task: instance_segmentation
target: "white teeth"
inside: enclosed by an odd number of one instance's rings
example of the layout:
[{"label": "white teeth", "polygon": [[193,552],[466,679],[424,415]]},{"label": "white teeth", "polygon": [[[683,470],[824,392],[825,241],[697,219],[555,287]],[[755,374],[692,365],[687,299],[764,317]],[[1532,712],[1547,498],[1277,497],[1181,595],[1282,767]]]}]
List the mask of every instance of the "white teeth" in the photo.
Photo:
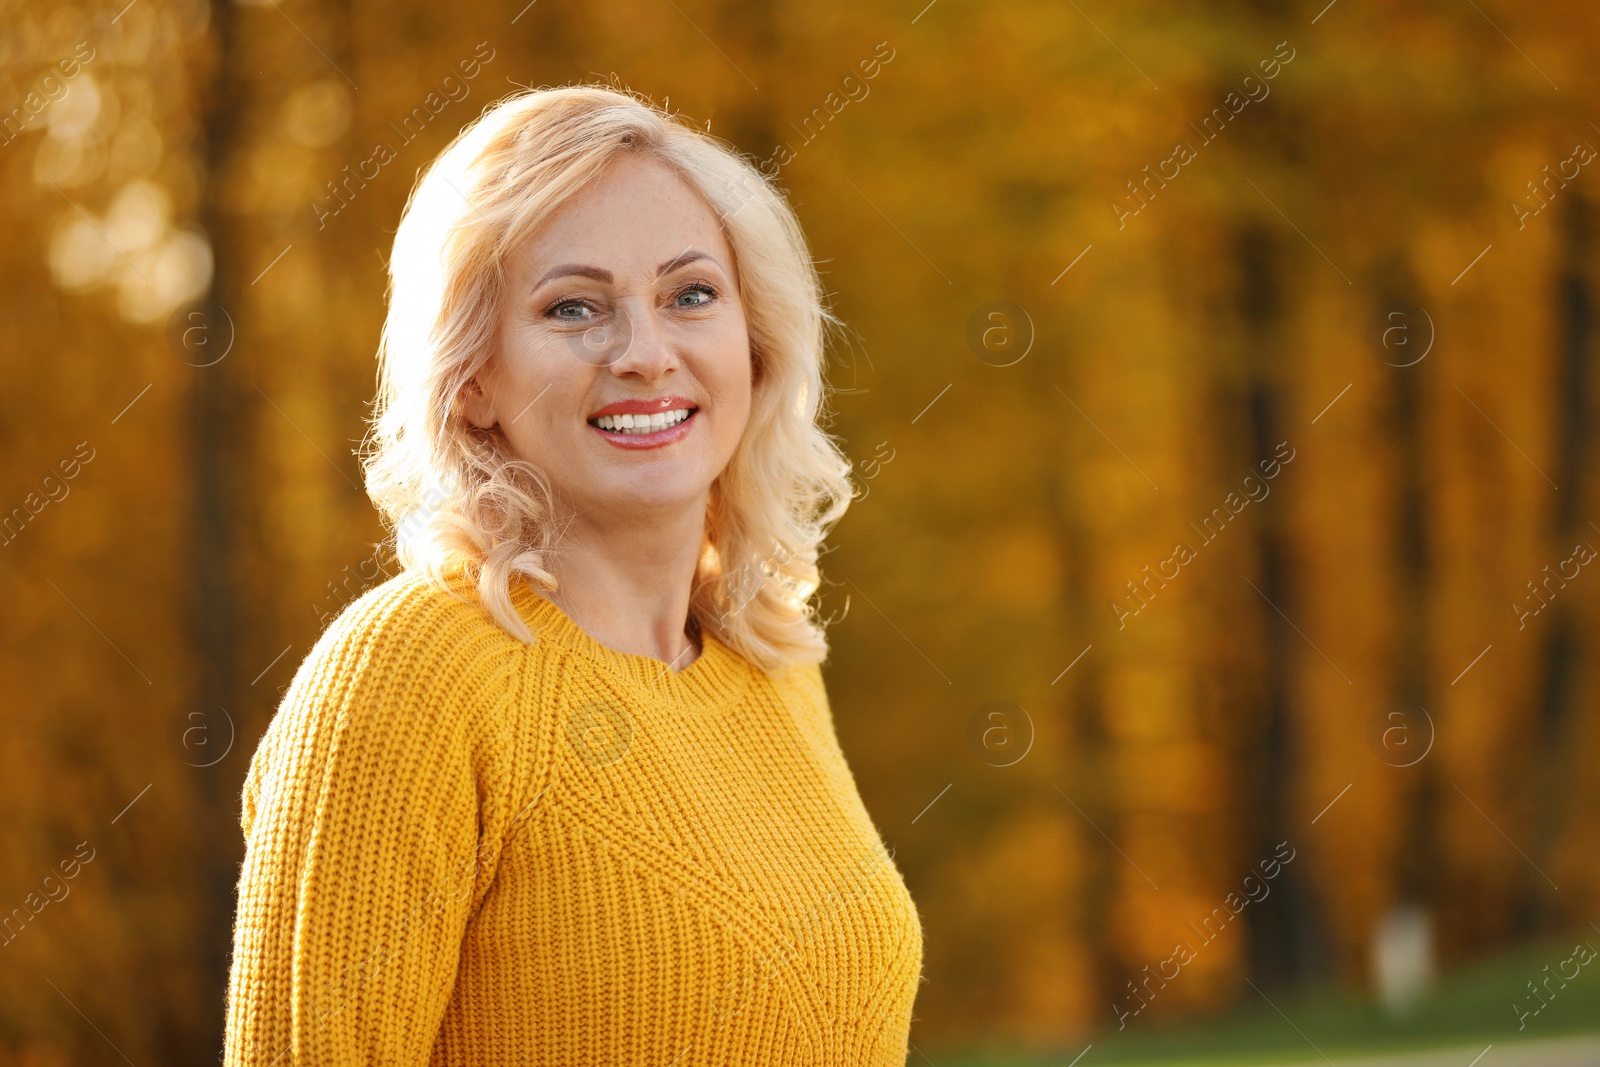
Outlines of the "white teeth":
[{"label": "white teeth", "polygon": [[676,409],[667,412],[648,415],[633,415],[627,414],[607,416],[602,416],[594,421],[600,429],[627,434],[644,434],[656,432],[677,424],[688,418],[692,409]]}]

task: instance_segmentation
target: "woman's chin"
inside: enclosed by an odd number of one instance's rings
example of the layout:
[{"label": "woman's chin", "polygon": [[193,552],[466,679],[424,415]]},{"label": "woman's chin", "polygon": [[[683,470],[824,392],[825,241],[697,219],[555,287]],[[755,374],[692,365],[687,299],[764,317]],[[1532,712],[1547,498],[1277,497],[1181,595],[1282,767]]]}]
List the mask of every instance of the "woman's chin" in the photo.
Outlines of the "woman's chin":
[{"label": "woman's chin", "polygon": [[581,499],[586,498],[588,502],[584,507],[595,506],[600,509],[624,511],[628,509],[642,509],[655,512],[669,512],[680,509],[703,508],[709,491],[709,484],[684,472],[655,469],[648,471],[634,471],[615,478],[598,479],[596,484],[582,487]]}]

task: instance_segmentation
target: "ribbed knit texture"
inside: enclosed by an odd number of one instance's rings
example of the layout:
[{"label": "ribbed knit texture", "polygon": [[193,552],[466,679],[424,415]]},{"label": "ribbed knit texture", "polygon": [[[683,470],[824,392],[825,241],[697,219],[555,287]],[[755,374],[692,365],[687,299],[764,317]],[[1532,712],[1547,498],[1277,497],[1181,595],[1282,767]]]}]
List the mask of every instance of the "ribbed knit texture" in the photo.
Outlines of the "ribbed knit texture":
[{"label": "ribbed knit texture", "polygon": [[225,1064],[659,1067],[721,1064],[902,1066],[922,960],[922,929],[912,901],[864,806],[838,743],[819,668],[800,664],[769,676],[707,633],[701,655],[679,673],[654,658],[614,651],[591,637],[551,602],[519,582],[512,599],[540,639],[525,646],[497,627],[461,583],[459,597],[406,573],[368,592],[341,613],[299,668],[248,769],[241,820],[246,840],[231,962]]}]

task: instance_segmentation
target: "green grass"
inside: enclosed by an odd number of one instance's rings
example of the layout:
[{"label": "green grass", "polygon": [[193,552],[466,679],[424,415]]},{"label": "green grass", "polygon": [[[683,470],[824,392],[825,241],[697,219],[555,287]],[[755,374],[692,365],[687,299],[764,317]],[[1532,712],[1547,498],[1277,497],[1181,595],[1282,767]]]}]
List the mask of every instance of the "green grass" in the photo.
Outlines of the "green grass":
[{"label": "green grass", "polygon": [[1484,1044],[1600,1032],[1600,958],[1589,962],[1521,1032],[1512,1004],[1534,1004],[1525,983],[1543,976],[1543,967],[1565,961],[1580,940],[1600,949],[1600,936],[1588,931],[1532,945],[1458,969],[1442,977],[1431,995],[1404,1020],[1391,1019],[1370,997],[1334,989],[1282,996],[1267,991],[1282,1014],[1251,992],[1253,1001],[1231,1015],[1204,1021],[1133,1019],[1121,1033],[1112,1027],[1051,1055],[994,1046],[934,1057],[940,1067],[1064,1067],[1092,1040],[1094,1048],[1082,1067],[1109,1065],[1241,1065],[1300,1060],[1323,1062],[1317,1050],[1331,1057],[1409,1051],[1477,1043]]}]

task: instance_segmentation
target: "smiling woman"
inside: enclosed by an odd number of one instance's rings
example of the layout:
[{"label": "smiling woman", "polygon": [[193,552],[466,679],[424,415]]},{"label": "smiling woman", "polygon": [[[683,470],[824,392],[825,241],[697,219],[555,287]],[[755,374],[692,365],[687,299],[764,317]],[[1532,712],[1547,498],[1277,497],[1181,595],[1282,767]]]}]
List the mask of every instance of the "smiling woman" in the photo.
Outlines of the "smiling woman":
[{"label": "smiling woman", "polygon": [[[635,559],[683,599],[670,604],[672,620],[685,619],[710,488],[738,447],[751,411],[752,347],[734,268],[734,255],[714,210],[669,165],[650,155],[620,157],[556,217],[512,250],[507,275],[509,297],[500,321],[500,355],[466,385],[465,415],[473,427],[490,434],[498,425],[511,452],[543,473],[554,495],[575,512],[565,537],[578,546],[610,541]],[[627,592],[613,583],[606,553],[578,552],[553,564],[583,572],[551,593],[578,617],[594,619]],[[651,633],[613,633],[617,641],[668,660],[693,653],[679,627],[658,635],[669,647],[653,648]],[[615,524],[616,516],[639,504],[659,511],[655,522]],[[634,609],[616,623],[645,622]],[[662,538],[662,524],[671,522],[674,535]],[[685,554],[673,560],[661,554],[671,548]]]},{"label": "smiling woman", "polygon": [[822,536],[850,502],[849,464],[820,427],[824,325],[820,286],[793,211],[742,156],[647,104],[608,89],[578,87],[518,94],[485,113],[423,176],[397,232],[367,475],[370,495],[396,529],[415,529],[395,546],[405,570],[344,608],[300,667],[249,767],[226,1039],[227,1064],[671,1064],[902,1065],[922,959],[921,921],[841,752],[819,666],[828,648],[810,605]]}]

